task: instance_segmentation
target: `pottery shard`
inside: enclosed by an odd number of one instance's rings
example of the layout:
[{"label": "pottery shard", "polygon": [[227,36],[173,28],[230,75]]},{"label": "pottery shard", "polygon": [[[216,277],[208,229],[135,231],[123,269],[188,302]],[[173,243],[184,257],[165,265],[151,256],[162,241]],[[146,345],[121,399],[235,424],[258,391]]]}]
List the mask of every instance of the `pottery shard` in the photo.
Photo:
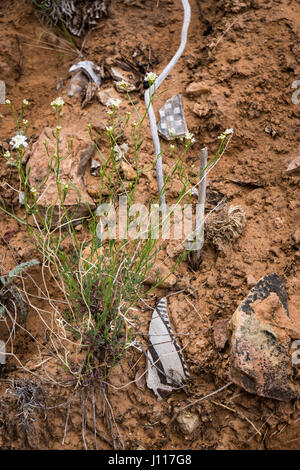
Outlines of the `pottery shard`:
[{"label": "pottery shard", "polygon": [[[60,148],[60,155],[64,157],[60,162],[59,179],[62,184],[68,185],[68,189],[64,203],[65,210],[68,210],[68,220],[79,219],[88,216],[91,210],[95,210],[95,204],[86,191],[84,176],[87,164],[93,156],[94,152],[94,145],[89,140],[74,134],[72,131],[65,128],[61,131]],[[30,182],[31,186],[38,189],[37,193],[38,205],[41,211],[45,210],[50,206],[54,207],[53,216],[52,220],[54,224],[58,221],[60,204],[54,171],[48,168],[52,159],[52,169],[55,163],[54,156],[57,152],[55,139],[50,128],[45,128],[37,141],[33,146],[27,166],[30,167]],[[48,157],[45,147],[45,143],[48,150]],[[66,220],[62,217],[61,222]]]},{"label": "pottery shard", "polygon": [[290,347],[294,339],[300,338],[300,333],[290,318],[287,303],[287,296],[282,278],[275,273],[268,275],[261,279],[239,306],[233,316],[229,325],[231,333],[231,366],[230,373],[232,381],[249,392],[261,396],[284,401],[288,401],[297,398],[297,390],[292,380],[292,363]]},{"label": "pottery shard", "polygon": [[290,163],[287,168],[286,172],[289,174],[300,174],[300,156],[298,156],[291,162]]}]

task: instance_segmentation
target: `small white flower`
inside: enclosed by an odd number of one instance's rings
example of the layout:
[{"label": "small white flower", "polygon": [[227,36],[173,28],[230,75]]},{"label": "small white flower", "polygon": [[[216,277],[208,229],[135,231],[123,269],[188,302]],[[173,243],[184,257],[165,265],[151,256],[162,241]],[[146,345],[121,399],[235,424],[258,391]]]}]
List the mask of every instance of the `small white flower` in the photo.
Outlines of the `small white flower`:
[{"label": "small white flower", "polygon": [[175,147],[172,143],[170,146],[171,151],[174,151],[175,149]]},{"label": "small white flower", "polygon": [[23,123],[26,127],[28,124],[28,120],[24,119],[23,118]]},{"label": "small white flower", "polygon": [[185,134],[185,138],[188,144],[192,144],[195,143],[196,139],[194,137],[193,133],[192,133],[188,131]]},{"label": "small white flower", "polygon": [[28,145],[27,140],[28,140],[26,136],[22,134],[18,134],[11,138],[10,145],[13,146],[13,149],[18,149],[22,147],[26,148]]},{"label": "small white flower", "polygon": [[230,129],[226,129],[224,132],[225,135],[228,135],[233,133],[234,132],[232,128],[228,128]]},{"label": "small white flower", "polygon": [[119,87],[120,87],[126,90],[129,88],[129,83],[127,82],[123,79],[124,80],[119,81],[118,83]]},{"label": "small white flower", "polygon": [[67,191],[69,187],[68,184],[65,183],[63,186],[63,190],[66,191]]},{"label": "small white flower", "polygon": [[60,125],[56,126],[57,131],[60,131],[62,128],[62,126],[58,126]]},{"label": "small white flower", "polygon": [[108,109],[107,112],[108,115],[112,116],[114,113],[115,112],[111,109]]},{"label": "small white flower", "polygon": [[137,122],[135,121],[133,121],[131,125],[133,126],[131,127],[136,127],[137,126]]},{"label": "small white flower", "polygon": [[148,72],[145,76],[144,80],[148,82],[150,86],[155,82],[158,77],[154,72]]},{"label": "small white flower", "polygon": [[12,104],[10,103],[12,102],[8,99],[6,99],[5,103],[8,105]]},{"label": "small white flower", "polygon": [[4,158],[10,158],[11,157],[11,153],[8,151],[7,150],[4,154]]},{"label": "small white flower", "polygon": [[114,109],[118,108],[122,101],[119,99],[117,99],[109,98],[106,103],[106,106]]},{"label": "small white flower", "polygon": [[185,134],[185,139],[187,140],[191,140],[193,138],[193,134],[191,132],[187,131]]},{"label": "small white flower", "polygon": [[37,188],[32,187],[30,190],[31,193],[34,194],[35,194],[37,190],[35,189]]},{"label": "small white flower", "polygon": [[174,128],[170,128],[171,129],[168,129],[169,134],[172,138],[175,134],[175,129]]},{"label": "small white flower", "polygon": [[23,101],[23,105],[26,106],[29,104],[28,100],[24,99]]},{"label": "small white flower", "polygon": [[113,131],[113,127],[112,126],[108,126],[107,125],[106,130],[108,133],[112,133]]},{"label": "small white flower", "polygon": [[51,106],[56,109],[62,108],[64,104],[63,98],[59,97],[57,98],[53,101],[51,102]]}]

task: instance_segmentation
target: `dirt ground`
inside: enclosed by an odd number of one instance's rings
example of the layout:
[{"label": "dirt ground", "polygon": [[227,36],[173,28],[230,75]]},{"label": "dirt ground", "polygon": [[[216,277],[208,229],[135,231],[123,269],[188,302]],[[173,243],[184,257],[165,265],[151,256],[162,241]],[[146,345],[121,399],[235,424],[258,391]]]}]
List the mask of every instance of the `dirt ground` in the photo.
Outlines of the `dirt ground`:
[{"label": "dirt ground", "polygon": [[[300,77],[300,0],[190,0],[192,15],[186,51],[162,87],[167,91],[156,101],[155,110],[174,94],[182,92],[187,125],[197,140],[188,156],[191,165],[198,165],[200,148],[207,146],[212,156],[217,147],[217,136],[227,128],[234,128],[234,135],[224,156],[208,177],[209,193],[215,191],[225,196],[230,204],[243,206],[248,220],[243,235],[222,254],[205,244],[200,269],[193,272],[185,262],[175,272],[177,282],[170,290],[156,289],[152,304],[166,294],[174,294],[168,297],[170,317],[174,330],[182,335],[180,340],[192,380],[186,392],[174,393],[166,400],[158,402],[152,391],[134,384],[135,374],[145,366],[145,360],[136,351],[115,369],[108,392],[125,449],[300,449],[300,400],[287,403],[252,395],[233,385],[217,395],[194,406],[192,410],[199,418],[199,427],[191,434],[184,435],[173,416],[176,409],[213,391],[229,382],[229,349],[217,350],[213,335],[214,320],[230,318],[249,290],[249,274],[257,281],[266,274],[276,272],[285,279],[291,315],[300,329],[299,231],[300,210],[299,193],[299,176],[285,173],[289,162],[299,155],[300,105],[292,102],[292,83]],[[72,50],[57,55],[56,43],[44,48],[37,45],[44,25],[29,0],[2,0],[0,7],[0,77],[7,84],[7,97],[20,107],[24,97],[30,102],[25,116],[31,124],[29,132],[30,143],[35,142],[45,126],[55,126],[55,117],[49,104],[57,95],[56,87],[59,80],[64,80],[59,93],[66,103],[62,120],[74,122],[74,129],[86,128],[89,121],[101,127],[107,120],[106,109],[95,99],[82,110],[78,101],[68,98],[69,68],[77,58]],[[69,388],[45,382],[43,386],[48,416],[38,411],[31,433],[26,433],[18,421],[15,400],[6,391],[10,380],[23,374],[15,362],[9,361],[0,372],[0,447],[4,449],[72,449],[95,448],[92,396],[78,394],[69,402],[72,392]],[[83,46],[83,57],[98,63],[132,51],[140,44],[150,46],[157,63],[154,71],[160,73],[178,47],[182,20],[181,0],[112,0],[108,18],[101,20],[99,29],[89,33]],[[37,256],[23,228],[10,218],[0,214],[0,250],[1,270],[8,272],[16,263]],[[31,337],[16,331],[15,352],[24,367],[35,374],[31,380],[38,380],[38,365],[42,360]],[[97,444],[100,449],[111,449],[108,418],[103,417],[103,397],[95,395]],[[0,105],[0,141],[6,145],[16,130],[7,106]],[[29,332],[47,346],[42,324],[36,321],[35,312],[30,310],[26,325]],[[147,202],[150,193],[156,194],[155,177],[141,181],[140,202]],[[192,98],[184,92],[191,82],[205,82],[209,89],[208,93]],[[152,141],[148,130],[141,155],[143,166],[154,160]],[[1,185],[6,182],[13,186],[16,180],[12,169],[1,159],[0,164]],[[17,195],[9,186],[1,187],[1,196],[19,211]],[[82,436],[82,404],[86,407],[87,432]],[[58,383],[64,379],[64,371],[52,364],[52,372],[57,374]],[[144,308],[142,322],[148,326],[152,310]],[[166,169],[172,165],[172,157],[167,154],[164,163]],[[39,268],[34,268],[31,275],[39,283]],[[137,92],[134,97],[143,105],[141,97]],[[80,50],[82,40],[74,38]],[[64,425],[69,414],[67,430]],[[176,198],[176,184],[172,190]]]}]

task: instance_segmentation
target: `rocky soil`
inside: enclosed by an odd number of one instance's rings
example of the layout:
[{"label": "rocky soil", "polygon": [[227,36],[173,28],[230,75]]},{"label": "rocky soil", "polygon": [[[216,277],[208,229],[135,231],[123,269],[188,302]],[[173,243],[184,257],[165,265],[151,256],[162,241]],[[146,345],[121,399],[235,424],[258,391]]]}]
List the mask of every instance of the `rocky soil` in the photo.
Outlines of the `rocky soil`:
[{"label": "rocky soil", "polygon": [[[300,0],[190,0],[192,11],[187,47],[182,57],[162,87],[166,91],[155,102],[155,111],[173,94],[182,93],[186,120],[189,130],[195,134],[196,142],[186,157],[189,165],[198,168],[200,148],[207,146],[211,157],[218,147],[217,136],[227,128],[234,128],[234,134],[226,153],[208,177],[208,209],[225,196],[229,205],[242,206],[246,215],[246,224],[242,235],[220,251],[211,243],[205,243],[200,269],[194,271],[185,262],[177,268],[169,284],[155,290],[149,302],[152,309],[161,297],[167,294],[170,320],[183,349],[191,380],[186,390],[174,393],[160,403],[144,383],[145,358],[136,351],[114,370],[107,393],[126,449],[300,449],[300,367],[287,362],[291,341],[300,337],[300,250],[299,153],[300,103],[292,99],[294,80],[300,80]],[[30,335],[18,330],[14,341],[15,353],[28,372],[24,373],[12,358],[0,370],[0,447],[4,449],[53,449],[112,448],[104,397],[75,394],[67,387],[39,381],[39,365],[47,356],[40,356],[34,338],[47,347],[43,325],[32,310],[28,314],[26,327]],[[7,96],[19,108],[25,97],[29,102],[25,117],[30,121],[29,147],[38,146],[38,139],[44,128],[57,125],[49,103],[59,95],[64,99],[63,123],[81,138],[86,138],[88,122],[103,131],[107,121],[106,109],[95,96],[83,109],[78,99],[68,97],[69,69],[79,55],[48,33],[43,37],[47,44],[38,42],[48,25],[43,23],[29,0],[2,0],[0,8],[0,79],[6,82]],[[84,59],[109,65],[121,54],[129,56],[140,46],[150,46],[154,72],[161,72],[178,47],[182,20],[181,0],[112,0],[107,18],[100,20],[99,27],[84,38],[74,40]],[[234,356],[243,321],[250,330],[247,342],[260,321],[259,334],[268,326],[270,341],[255,342],[255,348],[272,348],[274,337],[280,342],[280,353],[285,355],[280,367],[284,367],[285,396],[260,385],[266,380],[269,368],[263,369],[263,360],[259,360],[256,386],[246,384],[236,372],[245,359]],[[22,226],[1,212],[0,219],[0,252],[1,274],[8,272],[18,263],[38,256]],[[29,433],[17,417],[18,405],[16,395],[7,392],[12,379],[24,377],[39,384],[41,390],[36,391],[40,405]],[[283,279],[289,316],[283,300],[276,293],[256,304],[250,326],[239,305],[261,278],[275,272]],[[1,197],[21,215],[14,170],[0,158]],[[5,150],[16,130],[8,107],[0,104],[0,140]],[[157,190],[155,174],[141,178],[138,202],[145,203]],[[142,166],[146,166],[155,159],[148,127],[140,157]],[[178,414],[179,409],[232,381],[236,382],[217,394]],[[50,360],[49,370],[61,384],[67,379],[64,372]],[[142,326],[146,332],[153,310],[144,307],[140,312]],[[87,188],[89,198],[96,198],[97,181],[88,175]],[[180,182],[175,182],[167,195],[171,203],[181,191]],[[37,283],[41,280],[39,268],[35,267],[30,272]],[[164,161],[165,170],[171,167],[173,156],[166,154]],[[113,94],[123,100],[121,111],[128,110],[124,98],[114,90]],[[142,95],[135,91],[132,96],[143,107]],[[171,262],[175,250],[170,242],[167,251]],[[87,434],[82,436],[82,421],[86,417]],[[113,88],[112,80],[103,83],[103,89]],[[94,433],[94,410],[96,415],[96,444]],[[46,302],[40,301],[39,307],[47,308]],[[87,415],[82,417],[82,403]]]}]

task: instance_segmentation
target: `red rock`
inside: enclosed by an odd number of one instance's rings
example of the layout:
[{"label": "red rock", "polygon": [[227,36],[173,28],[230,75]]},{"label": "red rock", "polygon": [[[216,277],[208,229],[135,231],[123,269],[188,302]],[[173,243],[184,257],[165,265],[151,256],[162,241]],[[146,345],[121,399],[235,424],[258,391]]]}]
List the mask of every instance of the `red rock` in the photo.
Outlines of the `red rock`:
[{"label": "red rock", "polygon": [[186,93],[188,96],[195,97],[199,96],[206,93],[210,93],[211,91],[212,84],[208,84],[207,82],[193,82],[189,84],[186,89]]},{"label": "red rock", "polygon": [[226,343],[228,339],[227,329],[229,321],[228,319],[219,319],[221,320],[216,320],[213,324],[213,328],[214,332],[213,332],[215,344],[218,349],[224,349]]},{"label": "red rock", "polygon": [[186,412],[181,413],[177,418],[177,422],[182,433],[185,434],[193,434],[199,426],[200,424],[199,416],[197,414],[186,411]]},{"label": "red rock", "polygon": [[195,103],[192,109],[193,112],[199,117],[203,117],[207,116],[210,110],[210,108],[208,104],[206,103],[203,104]]},{"label": "red rock", "polygon": [[253,275],[251,274],[250,273],[247,277],[247,285],[249,288],[253,288],[257,283],[257,282]]},{"label": "red rock", "polygon": [[299,228],[294,232],[293,237],[293,238],[296,243],[296,244],[300,244],[300,228]]},{"label": "red rock", "polygon": [[145,369],[139,369],[136,373],[135,378],[135,382],[137,386],[140,390],[144,390],[146,386],[146,373]]}]

